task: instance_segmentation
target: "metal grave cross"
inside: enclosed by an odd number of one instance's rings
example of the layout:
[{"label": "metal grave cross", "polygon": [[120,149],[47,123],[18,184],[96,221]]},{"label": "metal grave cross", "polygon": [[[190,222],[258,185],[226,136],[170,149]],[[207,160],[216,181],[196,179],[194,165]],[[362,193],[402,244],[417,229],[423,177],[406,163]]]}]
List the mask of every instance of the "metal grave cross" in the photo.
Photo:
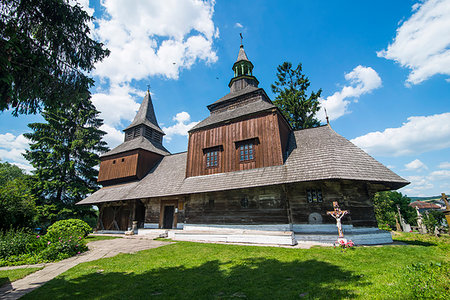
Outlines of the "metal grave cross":
[{"label": "metal grave cross", "polygon": [[337,201],[336,200],[333,204],[334,210],[332,211],[327,211],[327,214],[332,216],[332,217],[336,219],[337,226],[339,235],[339,238],[343,238],[344,236],[342,229],[341,220],[346,214],[350,214],[348,210],[342,210],[340,209]]}]

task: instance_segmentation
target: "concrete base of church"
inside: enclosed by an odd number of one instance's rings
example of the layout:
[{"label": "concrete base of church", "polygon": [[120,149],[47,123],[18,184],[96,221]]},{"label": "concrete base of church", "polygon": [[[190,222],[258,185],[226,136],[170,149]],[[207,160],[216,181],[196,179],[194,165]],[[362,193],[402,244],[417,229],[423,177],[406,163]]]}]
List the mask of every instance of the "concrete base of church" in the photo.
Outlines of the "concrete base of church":
[{"label": "concrete base of church", "polygon": [[[332,245],[336,242],[338,235],[336,226],[331,224],[280,224],[274,225],[270,224],[252,225],[226,225],[204,224],[183,224],[183,230],[149,229],[139,229],[138,235],[155,234],[156,230],[159,234],[167,234],[169,238],[176,240],[212,242],[239,243],[261,244],[274,245],[292,245],[315,242],[320,245]],[[354,227],[351,225],[343,225],[342,227],[346,238],[353,241],[357,245],[365,245],[388,244],[393,242],[390,232],[384,231],[374,227]]]}]

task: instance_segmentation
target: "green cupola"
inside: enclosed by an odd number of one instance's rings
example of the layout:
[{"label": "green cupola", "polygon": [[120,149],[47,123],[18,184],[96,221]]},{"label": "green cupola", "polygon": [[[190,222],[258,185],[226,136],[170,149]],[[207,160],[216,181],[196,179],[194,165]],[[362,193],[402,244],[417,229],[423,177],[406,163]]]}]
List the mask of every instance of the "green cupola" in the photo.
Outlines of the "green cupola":
[{"label": "green cupola", "polygon": [[247,86],[251,86],[258,87],[259,82],[252,74],[253,69],[253,65],[248,58],[244,50],[244,47],[241,43],[237,59],[232,68],[234,72],[234,77],[230,81],[229,85],[231,92],[236,92],[247,87]]}]

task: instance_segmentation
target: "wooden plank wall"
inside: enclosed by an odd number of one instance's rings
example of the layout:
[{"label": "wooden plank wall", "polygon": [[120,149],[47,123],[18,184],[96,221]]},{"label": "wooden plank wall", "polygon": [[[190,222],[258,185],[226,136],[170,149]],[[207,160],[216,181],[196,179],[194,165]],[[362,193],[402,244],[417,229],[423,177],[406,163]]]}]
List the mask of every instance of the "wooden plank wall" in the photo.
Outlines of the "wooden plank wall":
[{"label": "wooden plank wall", "polygon": [[[298,224],[308,224],[308,218],[311,213],[318,213],[322,216],[323,224],[335,224],[335,220],[326,214],[327,211],[333,210],[333,201],[337,201],[342,209],[349,210],[350,214],[341,219],[343,224],[352,224],[355,226],[377,226],[372,200],[367,192],[366,183],[354,181],[343,181],[337,180],[335,181],[324,181],[305,183],[288,184],[287,188],[287,192],[292,214],[293,223]],[[308,203],[306,192],[307,189],[322,189],[323,203]]]},{"label": "wooden plank wall", "polygon": [[98,183],[109,183],[107,182],[115,183],[120,182],[120,179],[139,179],[143,178],[154,165],[158,161],[162,158],[162,156],[142,149],[135,150],[106,157],[101,160],[98,179]]},{"label": "wooden plank wall", "polygon": [[[286,209],[286,203],[283,195],[281,186],[266,187],[216,192],[210,193],[196,194],[188,196],[185,205],[185,217],[186,223],[193,224],[289,224]],[[241,207],[241,201],[245,196],[248,200],[248,208]]]},{"label": "wooden plank wall", "polygon": [[[186,177],[205,175],[264,167],[283,164],[283,150],[279,127],[278,113],[275,109],[273,112],[266,113],[262,115],[254,116],[248,119],[226,124],[218,127],[192,132],[189,137]],[[255,157],[254,161],[244,162],[239,162],[239,151],[234,143],[253,138],[258,138],[259,143],[256,144]],[[215,146],[222,146],[223,148],[219,156],[219,166],[215,168],[206,168],[206,164],[203,149]],[[287,144],[287,139],[283,139],[283,143]],[[287,134],[284,129],[283,133]]]}]

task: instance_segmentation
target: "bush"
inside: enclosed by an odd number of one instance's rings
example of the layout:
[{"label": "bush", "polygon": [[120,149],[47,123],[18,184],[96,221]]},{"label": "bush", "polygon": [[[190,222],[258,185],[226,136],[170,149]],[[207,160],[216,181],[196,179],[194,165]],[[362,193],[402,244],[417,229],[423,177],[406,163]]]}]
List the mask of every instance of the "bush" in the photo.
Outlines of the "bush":
[{"label": "bush", "polygon": [[406,285],[408,286],[412,293],[412,297],[419,299],[444,299],[450,290],[450,265],[447,263],[432,263],[428,264],[418,263],[406,267],[404,275]]},{"label": "bush", "polygon": [[54,243],[58,242],[62,239],[64,240],[68,240],[72,237],[76,238],[80,237],[83,238],[87,236],[91,231],[92,233],[92,228],[85,222],[81,220],[77,219],[70,219],[58,221],[49,227],[45,236],[46,240]]},{"label": "bush", "polygon": [[390,231],[392,231],[391,226],[390,228],[389,224],[378,224],[378,228],[381,230]]},{"label": "bush", "polygon": [[69,237],[67,238],[59,238],[57,242],[51,242],[49,241],[47,246],[38,256],[44,261],[51,261],[60,260],[71,257],[87,250],[87,247],[82,237],[73,238]]},{"label": "bush", "polygon": [[0,233],[0,258],[8,258],[12,256],[35,252],[40,250],[45,247],[44,243],[41,237],[34,234],[24,229],[17,230],[10,230],[4,233]]}]

